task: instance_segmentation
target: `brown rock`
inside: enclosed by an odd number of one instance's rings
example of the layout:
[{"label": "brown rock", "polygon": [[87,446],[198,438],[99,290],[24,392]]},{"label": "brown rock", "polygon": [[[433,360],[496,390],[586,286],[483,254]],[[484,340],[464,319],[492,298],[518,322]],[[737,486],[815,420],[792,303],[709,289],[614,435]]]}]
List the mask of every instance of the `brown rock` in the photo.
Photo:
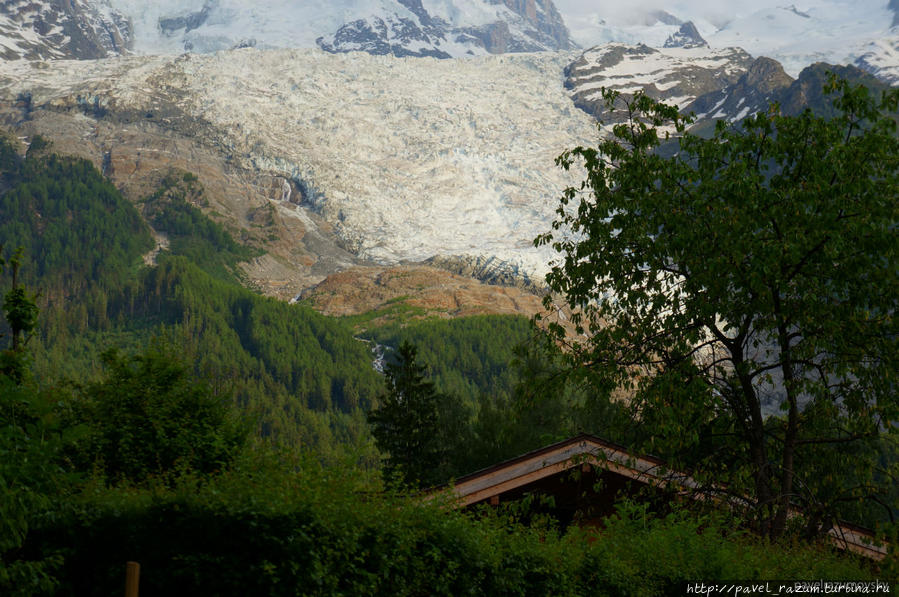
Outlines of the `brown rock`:
[{"label": "brown rock", "polygon": [[472,279],[427,266],[408,265],[393,267],[357,267],[332,275],[301,296],[315,308],[326,315],[339,316],[356,315],[373,311],[381,311],[400,304],[419,311],[417,316],[455,317],[482,314],[498,314],[530,316],[543,311],[540,297],[521,289],[489,285]]}]

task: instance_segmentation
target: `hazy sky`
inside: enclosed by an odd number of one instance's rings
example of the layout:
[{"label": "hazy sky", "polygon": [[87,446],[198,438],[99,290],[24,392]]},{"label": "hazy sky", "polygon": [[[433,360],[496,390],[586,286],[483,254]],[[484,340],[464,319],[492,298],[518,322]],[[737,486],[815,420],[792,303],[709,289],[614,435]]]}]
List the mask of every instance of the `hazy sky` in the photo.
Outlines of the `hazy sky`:
[{"label": "hazy sky", "polygon": [[[624,21],[631,17],[652,10],[665,10],[679,16],[700,17],[710,20],[726,20],[768,8],[795,6],[804,11],[819,5],[844,5],[848,16],[860,4],[870,4],[870,2],[857,2],[853,0],[756,0],[720,0],[716,1],[702,0],[554,0],[555,4],[564,16],[580,17],[592,14],[598,14],[609,20]],[[879,3],[887,6],[888,0],[883,0]]]},{"label": "hazy sky", "polygon": [[[591,15],[598,15],[617,24],[628,24],[646,12],[653,10],[664,10],[676,15],[691,18],[701,17],[711,21],[725,20],[762,9],[795,3],[801,10],[803,2],[792,2],[788,0],[753,0],[749,2],[730,0],[711,1],[707,0],[625,0],[553,0],[557,7],[566,18],[577,18]],[[805,1],[805,5],[813,4]]]}]

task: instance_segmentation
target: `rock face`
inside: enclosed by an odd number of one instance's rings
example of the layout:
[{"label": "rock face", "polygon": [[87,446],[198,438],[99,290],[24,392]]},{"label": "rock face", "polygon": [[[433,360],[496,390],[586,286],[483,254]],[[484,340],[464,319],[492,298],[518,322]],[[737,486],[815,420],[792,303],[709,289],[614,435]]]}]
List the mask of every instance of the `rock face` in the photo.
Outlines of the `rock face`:
[{"label": "rock face", "polygon": [[317,42],[322,49],[331,52],[355,51],[360,50],[379,55],[390,54],[397,56],[430,56],[438,58],[448,58],[465,54],[527,52],[575,48],[562,19],[551,0],[484,0],[484,6],[497,6],[492,19],[465,13],[466,9],[462,7],[441,16],[433,16],[420,0],[395,0],[412,14],[404,15],[400,12],[358,19],[344,25],[333,34],[320,37]]},{"label": "rock face", "polygon": [[567,68],[565,85],[570,91],[575,105],[600,119],[604,109],[601,88],[609,88],[628,95],[641,90],[651,97],[686,108],[698,97],[724,88],[738,81],[748,70],[753,61],[751,56],[739,48],[713,49],[706,47],[654,49],[644,45],[607,44],[589,49]]},{"label": "rock face", "polygon": [[701,96],[688,106],[688,110],[695,113],[699,124],[702,125],[702,121],[723,119],[731,121],[737,121],[751,114],[765,109],[779,91],[790,86],[793,81],[785,72],[781,64],[772,59],[763,57],[756,59],[736,82],[719,90],[713,91]]},{"label": "rock face", "polygon": [[656,99],[675,104],[686,114],[693,113],[696,118],[691,130],[698,134],[709,133],[718,119],[736,122],[750,115],[767,109],[772,102],[777,102],[785,114],[797,114],[808,107],[819,113],[833,111],[823,92],[829,71],[854,83],[863,83],[873,89],[884,89],[886,84],[855,66],[836,66],[819,63],[805,68],[796,80],[790,77],[778,61],[763,57],[754,60],[740,49],[721,50],[672,48],[658,50],[642,46],[627,46],[620,44],[609,44],[590,49],[567,68],[566,86],[570,89],[576,105],[601,120],[607,128],[617,122],[606,112],[600,91],[604,87],[614,89],[626,95],[641,91]]},{"label": "rock face", "polygon": [[62,58],[92,59],[118,55],[128,52],[133,42],[131,23],[125,15],[106,6],[94,5],[84,0],[7,0],[0,5],[0,58],[5,60]]},{"label": "rock face", "polygon": [[571,49],[575,47],[560,14],[551,0],[309,0],[299,3],[292,0],[172,0],[87,0],[97,5],[107,2],[134,21],[136,52],[146,54],[179,53],[186,51],[203,53],[242,47],[277,48],[320,48],[330,52],[362,51],[377,55],[409,56],[446,58],[473,55]]},{"label": "rock face", "polygon": [[708,43],[701,35],[696,27],[692,22],[689,21],[680,25],[680,29],[676,33],[671,35],[666,41],[664,45],[665,48],[673,48],[677,47],[686,48],[696,48],[709,47]]},{"label": "rock face", "polygon": [[333,34],[319,37],[316,43],[325,51],[335,53],[339,52],[362,51],[376,55],[412,56],[442,58],[450,58],[448,39],[449,32],[444,22],[432,19],[417,0],[397,0],[412,11],[412,15],[404,16],[395,13],[358,19],[343,25]]},{"label": "rock face", "polygon": [[790,86],[780,89],[771,98],[780,105],[782,111],[787,114],[798,114],[808,107],[818,114],[832,115],[834,111],[823,90],[832,74],[853,84],[863,84],[876,92],[886,88],[886,84],[871,75],[854,66],[849,65],[843,66],[824,63],[815,63],[804,69]]}]

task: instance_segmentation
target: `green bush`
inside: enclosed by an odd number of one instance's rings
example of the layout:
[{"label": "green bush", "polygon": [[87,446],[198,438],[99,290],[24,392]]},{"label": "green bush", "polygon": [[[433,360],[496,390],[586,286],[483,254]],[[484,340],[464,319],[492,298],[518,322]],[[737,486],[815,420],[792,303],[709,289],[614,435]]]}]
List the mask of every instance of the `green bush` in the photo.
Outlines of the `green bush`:
[{"label": "green bush", "polygon": [[742,532],[730,531],[725,521],[679,514],[654,519],[638,506],[627,506],[601,530],[572,530],[562,536],[549,525],[526,527],[513,523],[501,512],[488,511],[475,516],[450,509],[443,502],[426,503],[419,498],[378,492],[369,481],[302,461],[277,462],[253,455],[211,483],[185,477],[175,489],[127,489],[86,491],[77,503],[43,522],[30,537],[27,548],[35,553],[60,552],[66,557],[59,574],[60,595],[110,595],[121,591],[126,560],[141,562],[141,595],[392,595],[668,595],[690,580],[736,580],[783,578],[869,578],[872,573],[852,557],[834,554],[822,546],[768,545]]}]

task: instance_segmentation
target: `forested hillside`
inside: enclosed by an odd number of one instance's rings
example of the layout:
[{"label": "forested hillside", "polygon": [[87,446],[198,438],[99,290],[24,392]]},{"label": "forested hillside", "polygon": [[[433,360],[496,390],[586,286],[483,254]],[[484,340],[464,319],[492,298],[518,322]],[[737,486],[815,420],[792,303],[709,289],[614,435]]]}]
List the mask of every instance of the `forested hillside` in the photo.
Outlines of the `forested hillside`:
[{"label": "forested hillside", "polygon": [[[528,337],[529,323],[523,318],[493,316],[447,321],[418,317],[400,325],[356,331],[361,317],[340,319],[322,316],[306,306],[263,297],[242,286],[238,263],[260,253],[236,241],[226,229],[203,214],[204,190],[192,174],[172,172],[162,178],[157,190],[133,206],[87,161],[56,155],[46,141],[37,137],[23,158],[10,140],[2,143],[3,193],[0,197],[0,237],[7,248],[23,247],[22,281],[39,292],[40,329],[31,342],[37,376],[51,384],[63,380],[84,383],[96,378],[105,369],[100,356],[109,347],[136,353],[155,336],[173,344],[194,364],[195,374],[209,382],[218,394],[229,396],[253,421],[257,437],[284,445],[306,445],[330,455],[350,449],[371,465],[376,459],[364,414],[374,406],[384,382],[373,366],[373,343],[384,345],[387,355],[405,339],[421,345],[423,361],[429,364],[438,389],[459,396],[474,419],[482,399],[508,405],[513,388],[512,349]],[[155,247],[154,235],[166,239],[164,248]],[[144,257],[152,256],[155,265],[145,266]]]}]

